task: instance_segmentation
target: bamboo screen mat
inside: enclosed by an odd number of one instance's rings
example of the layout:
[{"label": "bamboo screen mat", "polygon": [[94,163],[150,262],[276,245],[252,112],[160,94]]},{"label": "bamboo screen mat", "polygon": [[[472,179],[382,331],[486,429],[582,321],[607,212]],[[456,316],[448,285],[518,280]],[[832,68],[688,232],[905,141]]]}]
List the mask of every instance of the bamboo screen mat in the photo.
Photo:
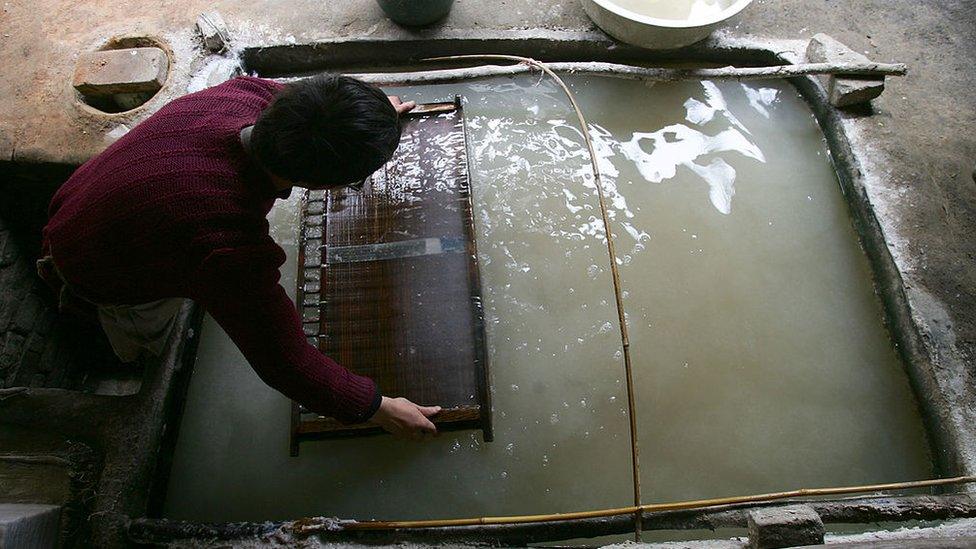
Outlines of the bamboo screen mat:
[{"label": "bamboo screen mat", "polygon": [[[308,341],[349,369],[376,380],[384,396],[403,396],[419,404],[443,406],[443,411],[432,419],[439,430],[482,429],[486,442],[492,439],[483,315],[469,182],[463,113],[459,97],[453,103],[422,104],[404,119],[401,143],[392,160],[366,180],[361,189],[344,188],[308,192],[302,207],[298,300]],[[291,428],[291,455],[296,455],[303,440],[374,434],[382,431],[370,424],[344,425],[335,420],[310,413],[293,402]]]}]

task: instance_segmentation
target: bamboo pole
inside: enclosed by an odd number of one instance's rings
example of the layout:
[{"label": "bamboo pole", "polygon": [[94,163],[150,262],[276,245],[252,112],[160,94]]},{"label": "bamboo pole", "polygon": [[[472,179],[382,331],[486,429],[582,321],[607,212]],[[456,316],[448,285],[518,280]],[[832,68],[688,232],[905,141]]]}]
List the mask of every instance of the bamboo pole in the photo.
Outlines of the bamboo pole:
[{"label": "bamboo pole", "polygon": [[623,303],[621,280],[617,263],[613,233],[597,158],[588,130],[588,124],[573,94],[563,80],[544,63],[526,57],[507,55],[487,54],[485,55],[462,55],[427,58],[422,61],[446,61],[492,59],[515,61],[529,68],[535,67],[551,77],[561,88],[569,100],[574,110],[589,154],[603,222],[619,327],[625,371],[628,405],[632,466],[633,499],[635,508],[635,536],[638,542],[641,538],[641,521],[640,511],[635,507],[640,505],[641,500],[639,456],[639,447],[637,437],[635,389],[634,389],[629,337]]},{"label": "bamboo pole", "polygon": [[[907,74],[907,65],[899,63],[804,63],[774,66],[702,68],[685,69],[677,68],[651,68],[604,62],[556,62],[545,64],[551,72],[593,76],[601,76],[648,81],[661,81],[723,79],[748,80],[792,77],[825,74],[868,77],[901,76]],[[350,74],[356,78],[377,85],[433,84],[496,76],[507,76],[530,72],[534,67],[521,62],[513,65],[494,65],[412,72],[370,73]],[[524,59],[516,56],[477,55],[473,56],[451,56],[432,59],[446,59],[483,58],[517,60]]]},{"label": "bamboo pole", "polygon": [[[976,475],[938,479],[855,486],[804,489],[749,495],[666,503],[651,504],[567,513],[450,519],[393,521],[342,522],[341,529],[347,530],[381,530],[415,528],[433,528],[459,526],[493,525],[575,520],[615,516],[639,513],[684,510],[718,506],[757,503],[792,498],[822,496],[910,489],[959,484],[976,483]],[[310,525],[302,529],[301,533],[309,534],[318,528],[314,525]]]},{"label": "bamboo pole", "polygon": [[[133,519],[126,530],[129,541],[150,545],[166,545],[178,540],[188,543],[194,540],[220,541],[229,546],[253,545],[255,538],[275,535],[279,530],[294,534],[320,536],[320,541],[330,543],[356,543],[393,545],[407,543],[429,545],[475,543],[493,546],[522,546],[551,541],[623,534],[631,531],[631,518],[624,516],[517,524],[475,525],[443,528],[348,530],[342,528],[348,521],[334,519],[308,518],[290,521],[251,523],[206,523],[154,518]],[[714,530],[718,528],[745,528],[751,510],[796,505],[809,505],[826,523],[871,523],[880,521],[943,520],[976,516],[976,501],[972,495],[961,493],[943,495],[870,495],[836,499],[786,499],[749,505],[728,505],[686,510],[664,511],[646,514],[643,519],[645,530]]]}]

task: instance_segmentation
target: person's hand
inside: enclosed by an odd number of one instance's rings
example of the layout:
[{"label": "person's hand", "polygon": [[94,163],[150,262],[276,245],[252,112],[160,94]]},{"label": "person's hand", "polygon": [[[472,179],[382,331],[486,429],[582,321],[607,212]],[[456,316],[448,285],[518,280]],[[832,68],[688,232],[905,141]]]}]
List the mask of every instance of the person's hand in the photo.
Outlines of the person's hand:
[{"label": "person's hand", "polygon": [[401,116],[416,107],[416,103],[413,101],[402,102],[398,96],[388,96],[388,98],[396,110],[397,114]]},{"label": "person's hand", "polygon": [[368,421],[378,425],[388,432],[399,438],[420,440],[437,435],[437,430],[433,423],[428,419],[441,411],[441,406],[420,406],[404,398],[391,398],[383,396],[379,409]]}]

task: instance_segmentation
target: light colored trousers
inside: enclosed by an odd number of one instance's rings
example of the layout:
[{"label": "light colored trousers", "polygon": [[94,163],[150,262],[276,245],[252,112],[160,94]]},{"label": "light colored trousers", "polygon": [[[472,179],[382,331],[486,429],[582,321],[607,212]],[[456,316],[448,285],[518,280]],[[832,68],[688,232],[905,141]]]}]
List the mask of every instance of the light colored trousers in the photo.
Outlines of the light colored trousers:
[{"label": "light colored trousers", "polygon": [[176,317],[185,300],[181,298],[168,298],[143,304],[129,305],[97,305],[97,314],[102,327],[115,353],[122,362],[134,362],[145,349],[156,356],[161,355],[176,321]]},{"label": "light colored trousers", "polygon": [[59,296],[59,309],[64,310],[66,303],[72,300],[79,300],[96,309],[98,319],[115,353],[122,362],[134,362],[144,350],[158,356],[163,352],[169,336],[175,324],[177,316],[185,300],[184,298],[168,298],[141,304],[129,305],[108,305],[96,303],[73,291],[56,266],[52,257],[48,254],[37,262],[37,273]]}]

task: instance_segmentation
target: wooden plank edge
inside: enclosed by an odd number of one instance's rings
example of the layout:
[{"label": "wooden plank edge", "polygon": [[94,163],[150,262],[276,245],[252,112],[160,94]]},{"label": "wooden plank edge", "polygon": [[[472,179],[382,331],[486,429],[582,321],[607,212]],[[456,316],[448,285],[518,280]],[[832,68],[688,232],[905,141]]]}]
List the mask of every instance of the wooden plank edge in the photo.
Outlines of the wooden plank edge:
[{"label": "wooden plank edge", "polygon": [[[383,432],[380,428],[372,424],[366,423],[361,423],[349,425],[344,425],[333,418],[318,417],[314,419],[300,420],[295,434],[303,438],[309,435],[331,434],[353,436],[365,435],[372,431]],[[456,427],[456,424],[464,423],[480,425],[481,415],[481,406],[474,405],[446,408],[430,419],[439,427]]]},{"label": "wooden plank edge", "polygon": [[454,111],[457,107],[456,102],[443,102],[441,103],[427,103],[419,104],[413,109],[405,114],[405,116],[420,116],[450,112]]},{"label": "wooden plank edge", "polygon": [[490,364],[487,349],[487,337],[484,318],[484,303],[481,287],[480,261],[478,257],[477,238],[473,202],[473,191],[470,173],[467,126],[460,95],[455,95],[454,102],[460,123],[463,143],[463,160],[460,167],[467,184],[467,206],[470,214],[469,221],[465,226],[471,253],[474,260],[468,264],[474,267],[469,269],[469,283],[472,289],[471,299],[476,305],[473,311],[473,326],[476,348],[481,350],[476,358],[476,381],[479,400],[483,409],[479,424],[484,442],[493,442],[493,423],[490,384]]},{"label": "wooden plank edge", "polygon": [[291,401],[291,420],[289,442],[289,453],[291,457],[296,457],[299,455],[300,447],[300,436],[299,429],[301,422],[300,406],[296,401]]},{"label": "wooden plank edge", "polygon": [[[296,307],[300,316],[304,303],[305,271],[305,233],[306,217],[305,210],[308,203],[309,191],[304,189],[302,195],[298,202],[299,219],[298,236],[298,267],[296,275]],[[289,447],[289,455],[296,458],[299,454],[300,448],[300,435],[298,431],[301,422],[300,403],[291,400]],[[304,321],[303,323],[303,337],[304,335]]]}]

